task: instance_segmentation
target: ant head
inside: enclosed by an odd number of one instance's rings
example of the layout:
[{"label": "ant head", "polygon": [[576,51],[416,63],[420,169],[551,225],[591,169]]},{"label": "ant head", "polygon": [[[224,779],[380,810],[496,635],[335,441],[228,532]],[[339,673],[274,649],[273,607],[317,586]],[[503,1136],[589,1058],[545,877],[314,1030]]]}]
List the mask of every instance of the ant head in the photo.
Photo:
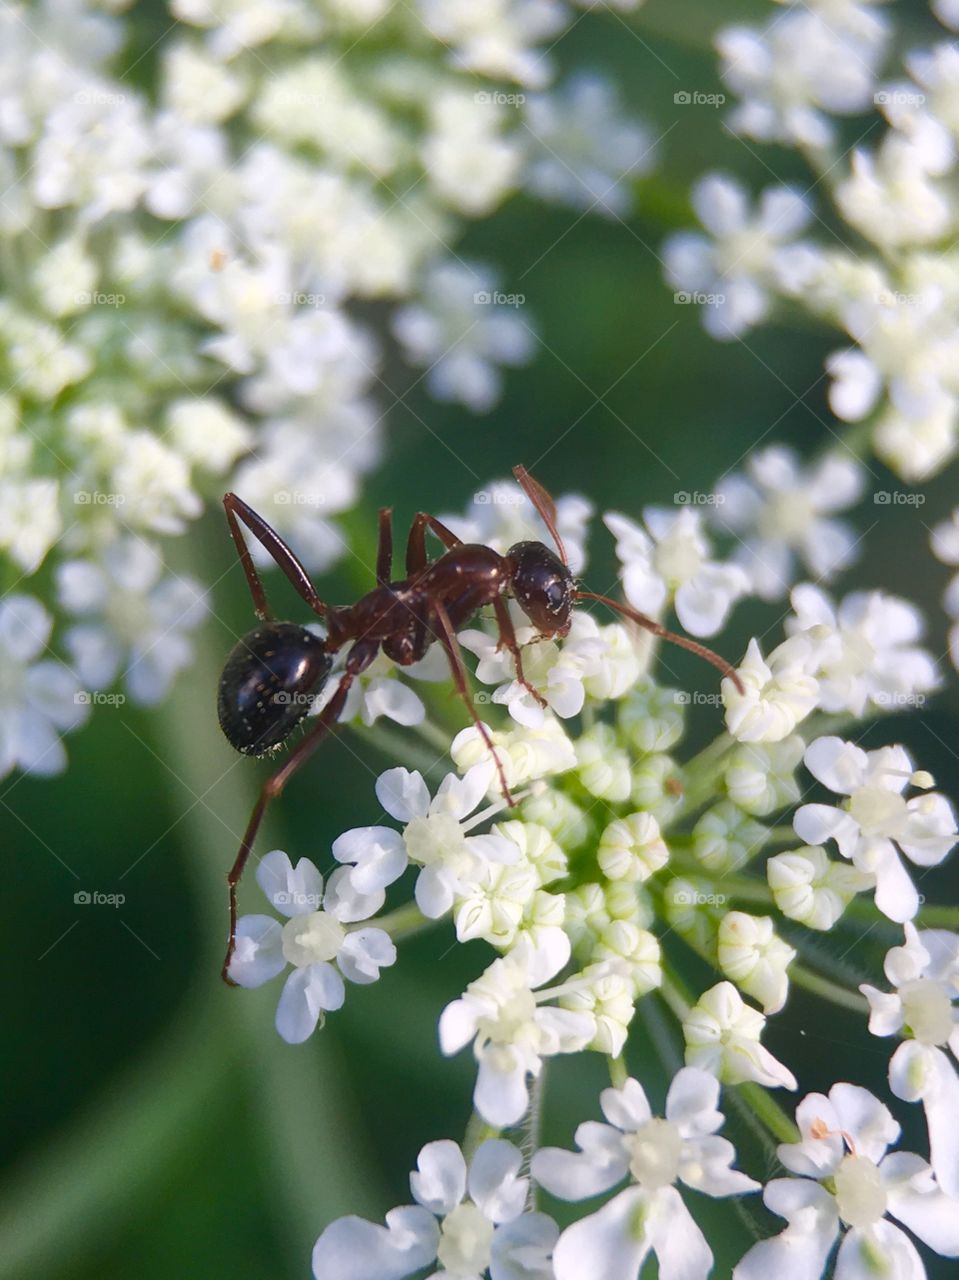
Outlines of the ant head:
[{"label": "ant head", "polygon": [[329,676],[332,665],[324,640],[304,627],[291,623],[266,621],[245,635],[236,645],[227,658],[218,688],[218,712],[221,728],[233,747],[240,753],[257,756],[265,754],[282,744],[301,720],[307,715]]},{"label": "ant head", "polygon": [[541,634],[550,637],[563,637],[569,632],[574,594],[574,581],[568,566],[551,550],[541,542],[523,541],[512,546],[505,556],[510,566],[510,589],[520,607]]}]

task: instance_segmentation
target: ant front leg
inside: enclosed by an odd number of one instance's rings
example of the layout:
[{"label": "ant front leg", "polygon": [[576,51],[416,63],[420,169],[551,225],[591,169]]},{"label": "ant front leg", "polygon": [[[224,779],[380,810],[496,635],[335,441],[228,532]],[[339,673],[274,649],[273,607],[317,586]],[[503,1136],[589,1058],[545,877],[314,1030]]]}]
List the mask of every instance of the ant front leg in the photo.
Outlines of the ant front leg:
[{"label": "ant front leg", "polygon": [[418,512],[413,520],[408,538],[406,554],[406,572],[409,577],[424,571],[428,564],[425,541],[425,532],[428,527],[442,543],[447,550],[462,544],[462,540],[435,517],[423,512]]},{"label": "ant front leg", "polygon": [[240,526],[241,521],[267,551],[304,601],[315,613],[324,618],[329,615],[329,608],[318,596],[304,566],[292,550],[273,528],[245,502],[233,493],[226,493],[223,502],[231,533],[248,583],[257,617],[262,620],[272,618],[265,592]]},{"label": "ant front leg", "polygon": [[237,985],[229,975],[229,969],[236,947],[237,910],[237,887],[252,849],[261,824],[270,803],[282,793],[287,783],[329,734],[335,730],[337,720],[344,707],[349,690],[356,677],[371,664],[378,651],[378,642],[358,641],[348,653],[344,672],[334,695],[317,718],[317,722],[289,757],[265,782],[252,812],[235,861],[227,877],[229,889],[230,933],[221,976],[228,985]]},{"label": "ant front leg", "polygon": [[471,698],[466,670],[459,642],[446,609],[441,601],[433,600],[432,609],[440,630],[438,638],[446,651],[455,685],[494,762],[500,783],[501,791],[506,802],[512,808],[517,804],[512,798],[500,758],[497,752],[488,728],[481,719]]},{"label": "ant front leg", "polygon": [[546,700],[540,693],[527,679],[524,673],[520,646],[517,641],[511,617],[505,600],[500,596],[495,599],[493,604],[499,631],[499,641],[498,648],[506,647],[513,658],[517,680],[532,696],[541,707],[546,708],[548,704]]},{"label": "ant front leg", "polygon": [[381,508],[379,512],[378,541],[376,568],[376,579],[378,586],[388,586],[392,579],[393,544],[392,537],[392,508]]}]

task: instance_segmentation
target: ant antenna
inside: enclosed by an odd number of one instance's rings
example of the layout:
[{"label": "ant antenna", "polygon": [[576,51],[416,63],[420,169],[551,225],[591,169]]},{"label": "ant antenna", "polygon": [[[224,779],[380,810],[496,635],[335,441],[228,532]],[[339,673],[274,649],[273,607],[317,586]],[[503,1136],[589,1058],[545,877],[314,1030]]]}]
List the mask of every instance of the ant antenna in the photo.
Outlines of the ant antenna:
[{"label": "ant antenna", "polygon": [[639,612],[606,596],[586,591],[577,590],[574,595],[574,599],[589,599],[602,603],[653,634],[667,641],[690,651],[709,662],[727,677],[732,680],[740,694],[746,693],[741,679],[734,667],[713,650],[689,638],[670,631],[654,620]]},{"label": "ant antenna", "polygon": [[569,563],[565,547],[557,526],[557,513],[554,500],[544,487],[537,482],[522,465],[518,465],[512,469],[514,476],[545,524],[557,547],[563,564],[568,567]]}]

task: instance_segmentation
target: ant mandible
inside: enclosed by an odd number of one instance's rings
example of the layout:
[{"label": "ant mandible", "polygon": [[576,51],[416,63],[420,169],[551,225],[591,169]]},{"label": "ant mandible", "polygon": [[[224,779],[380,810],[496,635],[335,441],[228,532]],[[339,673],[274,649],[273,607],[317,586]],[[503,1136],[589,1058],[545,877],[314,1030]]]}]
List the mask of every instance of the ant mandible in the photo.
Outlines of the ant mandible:
[{"label": "ant mandible", "polygon": [[[380,509],[375,588],[350,607],[330,606],[320,599],[302,563],[274,530],[238,496],[228,492],[223,500],[229,527],[247,579],[259,625],[243,637],[229,654],[218,686],[218,711],[221,728],[235,750],[256,757],[277,750],[308,713],[331,673],[333,653],[350,644],[338,685],[306,736],[289,757],[263,784],[229,875],[230,936],[221,976],[227,983],[236,940],[238,884],[268,806],[336,725],[352,684],[381,651],[400,667],[419,661],[435,641],[444,646],[455,685],[492,756],[506,802],[513,806],[502,765],[471,697],[457,633],[482,606],[493,606],[501,645],[512,655],[518,679],[541,705],[545,701],[524,677],[522,659],[506,600],[510,595],[543,638],[561,638],[569,632],[574,601],[591,600],[601,602],[649,632],[704,657],[742,688],[736,671],[714,652],[609,597],[577,589],[557,526],[556,507],[550,495],[521,465],[513,473],[553,538],[559,555],[539,541],[520,541],[502,555],[486,545],[464,543],[434,516],[420,511],[412,522],[406,546],[406,578],[393,581],[392,508]],[[310,609],[326,622],[327,634],[323,639],[302,625],[274,620],[241,528],[241,522],[264,547]],[[432,562],[426,557],[427,528],[444,544],[445,552]]]}]

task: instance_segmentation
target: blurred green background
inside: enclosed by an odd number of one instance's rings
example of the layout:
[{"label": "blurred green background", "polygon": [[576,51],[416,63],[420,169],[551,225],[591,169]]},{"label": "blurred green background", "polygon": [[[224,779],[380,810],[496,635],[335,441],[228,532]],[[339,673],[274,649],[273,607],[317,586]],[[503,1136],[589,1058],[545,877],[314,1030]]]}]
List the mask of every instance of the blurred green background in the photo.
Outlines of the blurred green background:
[{"label": "blurred green background", "polygon": [[[488,961],[483,943],[453,948],[448,924],[402,946],[399,963],[375,987],[350,990],[346,1006],[305,1046],[289,1047],[272,1030],[278,983],[250,993],[227,990],[217,977],[226,921],[224,878],[264,766],[233,756],[215,726],[214,693],[221,658],[252,619],[245,587],[221,518],[214,510],[171,550],[191,572],[219,585],[195,664],[161,714],[104,707],[69,744],[70,771],[52,784],[12,776],[0,786],[8,887],[3,903],[7,1048],[1,1059],[6,1176],[0,1187],[0,1280],[306,1277],[313,1240],[330,1218],[349,1211],[376,1217],[408,1197],[407,1174],[422,1143],[445,1135],[460,1139],[469,1113],[473,1068],[468,1053],[447,1063],[437,1053],[437,1014]],[[767,4],[650,0],[635,17],[586,15],[553,50],[563,70],[596,66],[614,76],[626,100],[662,138],[659,166],[640,188],[640,209],[622,224],[514,199],[498,217],[469,230],[459,252],[501,264],[503,291],[521,293],[542,338],[533,364],[508,374],[503,403],[486,418],[434,404],[398,365],[388,371],[399,398],[387,416],[386,459],[346,524],[355,553],[322,583],[322,595],[343,602],[367,589],[377,506],[392,503],[401,527],[417,508],[461,510],[478,487],[522,460],[555,493],[582,489],[599,505],[635,514],[683,489],[705,491],[759,442],[788,441],[808,455],[828,443],[823,356],[841,344],[837,334],[770,326],[726,346],[704,336],[694,307],[674,307],[656,255],[665,231],[690,222],[686,192],[704,168],[730,168],[755,190],[778,177],[810,183],[793,155],[730,138],[715,108],[673,105],[678,90],[719,91],[710,39],[718,24],[767,16]],[[329,842],[348,827],[377,820],[373,776],[393,762],[371,741],[351,732],[329,744],[276,808],[261,842],[330,867]],[[923,487],[919,506],[862,506],[855,519],[871,529],[862,561],[841,586],[882,586],[917,600],[931,620],[931,647],[945,649],[940,597],[949,575],[928,553],[928,531],[956,502],[954,471]],[[882,1091],[889,1044],[869,1039],[862,1021],[796,993],[768,1030],[768,1044],[798,1071],[805,1089],[824,1087],[853,1068],[856,1080]],[[874,725],[867,742],[903,740],[947,792],[958,795],[959,696],[955,682],[920,714]],[[568,1142],[577,1122],[597,1115],[596,1093],[608,1080],[600,1057],[553,1062],[547,1084],[546,1139]],[[654,998],[636,1022],[626,1056],[659,1103],[675,1047]],[[750,1237],[729,1207],[696,1199],[717,1256],[716,1276],[726,1276]],[[782,609],[751,604],[739,608],[719,647],[735,659],[751,633],[778,637]],[[597,526],[587,578],[601,592],[615,582],[610,538]],[[955,898],[955,874],[944,870],[922,881],[938,902]],[[125,894],[122,908],[74,905],[81,889]],[[766,1164],[744,1124],[730,1123],[753,1173]],[[710,678],[683,654],[670,654],[669,667],[696,687]],[[718,715],[706,708],[691,730],[703,742],[719,728]],[[920,7],[896,6],[917,39],[927,30]],[[908,1135],[923,1150],[921,1114],[899,1107]],[[876,489],[904,487],[875,463]],[[259,911],[252,875],[240,903]],[[442,703],[437,714],[461,724],[456,705]]]}]

